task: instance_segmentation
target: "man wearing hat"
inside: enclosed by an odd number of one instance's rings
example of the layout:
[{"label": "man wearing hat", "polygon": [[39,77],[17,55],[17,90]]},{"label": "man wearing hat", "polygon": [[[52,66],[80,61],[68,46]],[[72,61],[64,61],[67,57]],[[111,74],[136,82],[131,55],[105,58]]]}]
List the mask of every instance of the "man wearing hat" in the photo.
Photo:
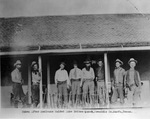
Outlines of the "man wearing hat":
[{"label": "man wearing hat", "polygon": [[112,82],[113,87],[113,91],[112,100],[111,98],[112,103],[115,103],[117,100],[119,95],[120,101],[120,103],[123,104],[124,102],[124,92],[123,94],[124,82],[125,70],[120,66],[124,64],[123,63],[120,59],[116,59],[115,63],[116,67],[114,71],[114,78]]},{"label": "man wearing hat", "polygon": [[[76,61],[75,62],[74,60],[73,65],[74,68],[70,70],[69,76],[70,82],[71,80],[72,94],[72,99],[73,105],[75,102],[79,102],[80,98],[80,90],[81,76],[82,74],[81,69],[78,68],[78,65]],[[76,100],[75,98],[76,95]]]},{"label": "man wearing hat", "polygon": [[102,59],[100,59],[97,61],[98,67],[96,69],[96,76],[97,88],[97,92],[100,104],[104,105],[105,101],[105,81],[104,74],[105,76],[104,71],[103,63]]},{"label": "man wearing hat", "polygon": [[37,106],[39,103],[39,85],[41,78],[41,72],[40,74],[38,67],[39,69],[39,67],[36,61],[33,61],[31,65],[32,77],[32,95],[33,103],[33,107],[37,107]]},{"label": "man wearing hat", "polygon": [[89,91],[90,97],[90,101],[93,105],[94,103],[94,81],[93,81],[95,77],[94,71],[93,68],[92,68],[90,63],[92,62],[88,59],[89,60],[87,60],[84,62],[86,66],[84,66],[86,67],[82,69],[82,76],[81,87],[83,84],[83,102],[85,105],[86,99],[86,97],[88,93],[88,89]]},{"label": "man wearing hat", "polygon": [[22,85],[24,81],[23,81],[20,69],[21,69],[21,61],[19,60],[17,60],[14,64],[15,69],[11,72],[11,78],[13,83],[13,87],[14,101],[14,105],[17,109],[18,105],[18,103],[21,103],[19,102],[23,103],[23,98],[24,100],[25,95],[22,88]]},{"label": "man wearing hat", "polygon": [[[69,75],[68,77],[68,72],[64,69],[66,64],[63,62],[60,63],[60,68],[56,71],[55,76],[55,84],[57,85],[58,89],[58,98],[60,101],[60,102],[61,107],[64,103],[65,107],[68,101],[68,97],[67,88],[69,88],[70,84]],[[63,100],[64,98],[64,102],[63,104]]]},{"label": "man wearing hat", "polygon": [[130,67],[130,68],[131,69],[127,70],[126,77],[126,83],[128,90],[127,99],[128,97],[128,103],[131,104],[135,105],[138,101],[139,96],[141,89],[141,81],[139,73],[136,69],[135,71],[135,67],[137,63],[137,62],[138,61],[133,58],[131,58],[128,62],[128,63]]}]

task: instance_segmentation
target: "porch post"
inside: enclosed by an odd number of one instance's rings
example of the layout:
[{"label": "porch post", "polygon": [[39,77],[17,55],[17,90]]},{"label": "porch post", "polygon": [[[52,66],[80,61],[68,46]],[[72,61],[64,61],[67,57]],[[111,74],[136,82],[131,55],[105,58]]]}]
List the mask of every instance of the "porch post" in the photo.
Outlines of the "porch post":
[{"label": "porch post", "polygon": [[47,89],[48,87],[47,95],[47,99],[48,107],[50,107],[50,64],[48,59],[47,64]]},{"label": "porch post", "polygon": [[28,61],[28,103],[31,104],[31,94],[32,96],[31,91],[31,67],[29,59]]},{"label": "porch post", "polygon": [[42,59],[40,55],[38,58],[39,68],[40,72],[41,70],[41,74],[40,87],[40,108],[42,108],[43,104],[43,98],[42,100],[43,96],[42,85]]},{"label": "porch post", "polygon": [[105,78],[106,92],[106,101],[108,109],[109,107],[109,96],[108,85],[108,81],[110,76],[109,75],[109,70],[108,66],[109,68],[108,64],[108,60],[107,53],[104,53],[104,57],[105,71]]},{"label": "porch post", "polygon": [[[0,58],[0,83],[2,81],[1,74],[1,55]],[[1,99],[2,99],[0,95],[0,107],[1,109]],[[1,95],[1,86],[0,88],[0,93]]]}]

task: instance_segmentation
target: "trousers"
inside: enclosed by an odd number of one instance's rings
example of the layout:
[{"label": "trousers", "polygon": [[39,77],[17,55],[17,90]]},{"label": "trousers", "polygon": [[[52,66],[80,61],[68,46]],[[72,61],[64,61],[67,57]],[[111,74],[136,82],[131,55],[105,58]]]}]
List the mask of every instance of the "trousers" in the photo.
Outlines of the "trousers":
[{"label": "trousers", "polygon": [[100,103],[103,103],[107,101],[105,101],[106,99],[106,95],[105,82],[103,81],[97,81],[97,92]]},{"label": "trousers", "polygon": [[23,102],[21,103],[23,103],[25,96],[24,91],[23,93],[22,85],[19,83],[15,83],[14,81],[13,85],[13,89],[14,99],[14,104],[16,108],[18,106],[18,102],[21,101]]},{"label": "trousers", "polygon": [[130,91],[128,88],[128,92],[127,96],[128,102],[127,100],[128,104],[136,103],[134,104],[138,103],[138,102],[140,99],[140,91],[139,87],[135,86],[137,85],[133,85],[130,87]]},{"label": "trousers", "polygon": [[123,88],[123,84],[121,83],[117,83],[119,84],[116,84],[113,90],[112,100],[111,98],[112,103],[116,102],[119,96],[120,100],[120,103],[124,103],[124,99]]},{"label": "trousers", "polygon": [[58,85],[58,98],[60,102],[60,104],[63,104],[63,102],[66,104],[68,100],[67,86],[67,82],[62,82],[64,83],[58,83],[57,87]]},{"label": "trousers", "polygon": [[88,90],[89,92],[91,101],[94,101],[94,81],[86,80],[83,85],[83,100],[85,103],[86,99],[87,94],[88,96]]},{"label": "trousers", "polygon": [[[80,81],[73,81],[72,84],[72,97],[73,103],[77,100],[79,100],[80,92]],[[75,98],[76,95],[76,100]]]},{"label": "trousers", "polygon": [[32,85],[32,97],[33,103],[35,107],[39,104],[39,85],[38,84],[36,85]]}]

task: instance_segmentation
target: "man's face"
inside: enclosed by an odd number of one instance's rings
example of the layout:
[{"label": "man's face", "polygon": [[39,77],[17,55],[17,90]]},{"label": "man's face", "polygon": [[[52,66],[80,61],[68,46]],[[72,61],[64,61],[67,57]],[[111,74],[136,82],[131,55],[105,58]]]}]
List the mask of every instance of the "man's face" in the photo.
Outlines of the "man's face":
[{"label": "man's face", "polygon": [[136,63],[134,62],[130,62],[129,66],[130,64],[130,68],[134,68],[136,65]]},{"label": "man's face", "polygon": [[86,63],[86,67],[90,67],[90,63]]},{"label": "man's face", "polygon": [[99,61],[98,64],[98,66],[101,66],[99,67],[103,66],[103,62],[101,61]]},{"label": "man's face", "polygon": [[33,67],[34,70],[37,70],[38,68],[37,64],[36,63]]},{"label": "man's face", "polygon": [[77,64],[72,65],[75,67],[73,68],[77,68]]},{"label": "man's face", "polygon": [[21,68],[21,64],[17,64],[16,66],[19,70]]},{"label": "man's face", "polygon": [[63,69],[64,69],[65,65],[64,67],[64,64],[60,64],[60,68]]},{"label": "man's face", "polygon": [[118,69],[121,65],[119,62],[116,62],[116,66]]}]

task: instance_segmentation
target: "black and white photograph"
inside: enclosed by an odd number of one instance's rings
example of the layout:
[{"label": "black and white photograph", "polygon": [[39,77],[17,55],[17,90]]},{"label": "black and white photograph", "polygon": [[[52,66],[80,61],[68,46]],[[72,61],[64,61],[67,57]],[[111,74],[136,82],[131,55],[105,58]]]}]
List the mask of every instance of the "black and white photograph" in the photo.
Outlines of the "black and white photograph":
[{"label": "black and white photograph", "polygon": [[73,118],[77,119],[82,118],[122,118],[120,119],[129,118],[137,119],[146,118],[150,118],[149,110],[150,111],[150,0],[0,0],[0,98],[0,118],[6,118],[4,117],[15,118],[37,117],[40,118]]}]

